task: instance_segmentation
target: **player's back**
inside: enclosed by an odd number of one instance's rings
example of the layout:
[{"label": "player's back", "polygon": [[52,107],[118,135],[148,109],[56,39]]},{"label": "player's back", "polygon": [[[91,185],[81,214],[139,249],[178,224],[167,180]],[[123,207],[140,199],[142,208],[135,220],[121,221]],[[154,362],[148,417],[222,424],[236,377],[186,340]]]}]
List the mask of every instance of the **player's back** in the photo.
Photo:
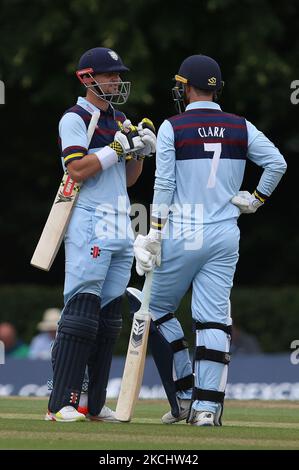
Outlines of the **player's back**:
[{"label": "player's back", "polygon": [[[243,179],[247,154],[247,131],[246,120],[242,117],[224,112],[219,109],[209,109],[198,108],[188,110],[181,114],[168,119],[174,130],[174,142],[176,153],[176,188],[172,202],[180,207],[184,205],[202,205],[204,223],[212,223],[237,217],[239,213],[238,209],[230,203],[231,198],[238,192]],[[196,212],[192,206],[193,223],[201,223],[197,216],[201,211]]]}]

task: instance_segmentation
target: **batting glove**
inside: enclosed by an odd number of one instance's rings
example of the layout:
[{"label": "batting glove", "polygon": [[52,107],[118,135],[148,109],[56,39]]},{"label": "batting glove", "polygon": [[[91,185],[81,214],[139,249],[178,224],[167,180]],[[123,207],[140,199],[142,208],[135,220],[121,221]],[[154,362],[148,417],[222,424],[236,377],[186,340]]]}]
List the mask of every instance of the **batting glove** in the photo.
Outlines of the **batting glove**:
[{"label": "batting glove", "polygon": [[[131,128],[132,124],[131,120],[127,119],[122,123],[119,120],[118,123],[119,128],[122,132],[122,130],[126,133],[128,133],[130,130],[130,126]],[[125,155],[125,160],[128,161],[134,159],[139,159],[138,152],[130,152]]]},{"label": "batting glove", "polygon": [[111,148],[116,151],[118,157],[126,156],[128,154],[139,151],[145,147],[145,146],[141,139],[138,132],[137,127],[131,124],[125,127],[121,130],[117,131],[114,136],[114,141],[110,145]]},{"label": "batting glove", "polygon": [[136,270],[138,275],[142,276],[146,273],[153,270],[156,265],[160,267],[161,261],[161,233],[154,229],[150,229],[148,235],[144,236],[142,235],[138,235],[134,243],[134,251],[136,262]]},{"label": "batting glove", "polygon": [[144,144],[144,148],[141,152],[137,152],[145,156],[150,156],[154,153],[156,152],[156,137],[155,128],[153,123],[150,119],[146,118],[143,118],[141,122],[140,121],[137,127],[139,135],[141,139]]},{"label": "batting glove", "polygon": [[231,202],[239,208],[241,214],[251,214],[256,212],[258,208],[262,206],[264,204],[265,200],[262,199],[256,192],[256,191],[252,194],[251,194],[247,191],[239,191],[231,200]]},{"label": "batting glove", "polygon": [[101,165],[102,171],[106,170],[115,164],[121,161],[123,157],[126,159],[130,159],[135,152],[139,151],[144,148],[144,144],[141,139],[138,133],[137,127],[132,125],[130,120],[126,120],[124,123],[118,122],[119,128],[120,130],[115,133],[114,140],[111,144],[104,147],[95,153]]}]

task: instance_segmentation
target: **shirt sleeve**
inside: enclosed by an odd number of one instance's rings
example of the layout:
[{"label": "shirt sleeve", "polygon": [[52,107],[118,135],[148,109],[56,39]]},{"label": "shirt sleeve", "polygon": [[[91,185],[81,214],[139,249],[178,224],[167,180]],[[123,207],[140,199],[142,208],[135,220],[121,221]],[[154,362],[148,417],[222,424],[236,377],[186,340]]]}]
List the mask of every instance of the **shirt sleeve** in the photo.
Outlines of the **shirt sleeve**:
[{"label": "shirt sleeve", "polygon": [[74,113],[66,113],[62,118],[59,123],[59,133],[61,141],[62,155],[63,162],[66,167],[71,161],[80,159],[87,154],[88,150],[88,140],[86,126],[83,120],[78,114]]},{"label": "shirt sleeve", "polygon": [[172,202],[174,192],[176,187],[175,166],[176,160],[174,142],[174,136],[173,129],[169,121],[165,120],[160,127],[157,138],[156,165],[154,192],[153,204],[152,208],[151,227],[156,229],[161,230],[165,224],[168,216],[169,208]]},{"label": "shirt sleeve", "polygon": [[256,164],[264,169],[264,170],[258,184],[257,189],[259,193],[266,196],[270,196],[280,181],[287,168],[287,165],[285,160],[275,145],[260,131],[250,122],[246,121],[248,136],[248,158]]}]

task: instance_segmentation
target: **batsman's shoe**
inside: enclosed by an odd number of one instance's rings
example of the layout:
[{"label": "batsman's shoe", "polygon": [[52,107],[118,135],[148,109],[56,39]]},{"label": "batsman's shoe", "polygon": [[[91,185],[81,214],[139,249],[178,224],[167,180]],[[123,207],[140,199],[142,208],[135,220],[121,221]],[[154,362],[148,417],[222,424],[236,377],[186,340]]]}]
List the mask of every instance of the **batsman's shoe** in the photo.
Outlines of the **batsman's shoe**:
[{"label": "batsman's shoe", "polygon": [[196,411],[194,410],[192,419],[189,421],[191,425],[198,426],[214,426],[215,416],[215,414],[209,411]]},{"label": "batsman's shoe", "polygon": [[161,420],[163,424],[171,424],[184,420],[186,420],[188,416],[191,402],[191,400],[178,399],[180,409],[180,413],[178,417],[174,417],[170,411],[162,416]]},{"label": "batsman's shoe", "polygon": [[116,423],[120,423],[120,421],[116,419],[115,412],[110,409],[109,407],[105,406],[104,406],[99,414],[95,416],[89,414],[86,416],[89,420],[94,421],[110,422],[110,423],[114,422]]},{"label": "batsman's shoe", "polygon": [[80,413],[72,406],[66,406],[56,413],[53,413],[49,411],[48,412],[45,417],[46,422],[47,421],[70,422],[81,421],[85,421],[85,415],[81,413]]}]

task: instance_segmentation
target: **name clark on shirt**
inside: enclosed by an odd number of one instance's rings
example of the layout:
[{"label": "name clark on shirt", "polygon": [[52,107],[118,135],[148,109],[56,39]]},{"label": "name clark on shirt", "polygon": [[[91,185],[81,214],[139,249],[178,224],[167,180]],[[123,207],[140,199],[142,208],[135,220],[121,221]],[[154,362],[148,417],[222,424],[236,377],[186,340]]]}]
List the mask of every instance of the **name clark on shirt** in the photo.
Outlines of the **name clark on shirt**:
[{"label": "name clark on shirt", "polygon": [[207,127],[209,128],[200,127],[198,130],[200,137],[213,137],[224,138],[224,133],[225,129],[224,127],[220,127],[214,126],[216,127]]}]

